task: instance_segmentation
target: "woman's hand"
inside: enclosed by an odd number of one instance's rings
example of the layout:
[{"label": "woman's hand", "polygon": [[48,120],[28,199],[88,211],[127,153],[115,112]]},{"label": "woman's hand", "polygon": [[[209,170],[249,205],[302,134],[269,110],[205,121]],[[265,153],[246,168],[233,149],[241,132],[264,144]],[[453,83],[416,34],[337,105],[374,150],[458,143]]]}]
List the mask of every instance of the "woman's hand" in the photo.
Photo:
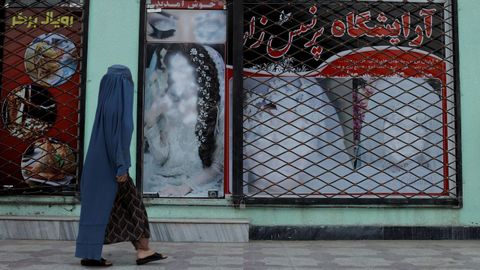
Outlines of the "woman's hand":
[{"label": "woman's hand", "polygon": [[120,176],[116,176],[116,179],[118,183],[123,183],[127,181],[128,179],[128,173],[125,174]]}]

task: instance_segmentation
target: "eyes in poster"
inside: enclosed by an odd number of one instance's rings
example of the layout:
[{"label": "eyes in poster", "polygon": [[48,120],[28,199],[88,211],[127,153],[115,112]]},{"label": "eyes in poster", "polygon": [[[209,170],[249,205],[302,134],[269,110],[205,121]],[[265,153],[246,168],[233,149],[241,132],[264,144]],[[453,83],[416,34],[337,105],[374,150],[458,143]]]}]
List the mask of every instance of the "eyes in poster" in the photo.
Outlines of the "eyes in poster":
[{"label": "eyes in poster", "polygon": [[189,42],[207,44],[225,44],[226,40],[226,11],[220,10],[166,10],[159,12],[151,12],[147,14],[147,20],[146,29],[148,42]]}]

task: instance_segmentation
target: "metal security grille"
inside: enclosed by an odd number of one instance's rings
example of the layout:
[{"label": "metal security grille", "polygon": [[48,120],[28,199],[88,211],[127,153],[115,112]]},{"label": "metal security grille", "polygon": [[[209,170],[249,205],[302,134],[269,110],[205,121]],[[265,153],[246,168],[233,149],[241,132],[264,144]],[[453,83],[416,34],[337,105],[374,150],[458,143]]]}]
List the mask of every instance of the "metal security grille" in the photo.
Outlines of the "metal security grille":
[{"label": "metal security grille", "polygon": [[238,199],[252,203],[327,203],[370,204],[374,203],[456,205],[461,191],[458,163],[458,143],[456,70],[454,1],[318,1],[245,1],[237,4],[243,14],[236,17],[235,23],[242,21],[242,60],[243,79],[235,83],[243,92],[234,96],[243,100],[241,111],[243,117],[237,119],[235,135],[242,135],[243,139],[236,156],[237,176],[241,181],[234,189]]},{"label": "metal security grille", "polygon": [[0,194],[72,194],[77,188],[77,180],[80,169],[82,148],[83,105],[82,97],[84,86],[85,49],[87,2],[82,0],[12,0],[1,1],[0,48],[1,57],[0,62],[1,75],[0,104],[1,110],[0,133]]}]

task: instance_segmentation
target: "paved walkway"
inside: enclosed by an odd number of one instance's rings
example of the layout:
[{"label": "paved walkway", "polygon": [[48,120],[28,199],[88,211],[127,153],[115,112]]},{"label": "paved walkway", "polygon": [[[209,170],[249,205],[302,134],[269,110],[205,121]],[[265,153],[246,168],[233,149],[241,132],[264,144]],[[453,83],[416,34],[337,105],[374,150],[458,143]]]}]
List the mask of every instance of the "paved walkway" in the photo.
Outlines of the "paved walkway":
[{"label": "paved walkway", "polygon": [[[480,241],[321,241],[291,242],[253,241],[249,243],[153,243],[152,247],[170,256],[167,260],[142,266],[135,266],[135,254],[130,243],[122,243],[105,246],[103,256],[113,261],[114,266],[107,269],[171,269],[179,270],[266,269],[277,270],[296,269],[300,270],[325,269],[409,269],[447,269],[451,270],[472,269],[476,270],[480,269]],[[79,260],[73,257],[74,249],[74,242],[58,241],[22,241],[2,240],[0,244],[0,270],[10,269],[27,270],[50,270],[87,269],[79,265]]]}]

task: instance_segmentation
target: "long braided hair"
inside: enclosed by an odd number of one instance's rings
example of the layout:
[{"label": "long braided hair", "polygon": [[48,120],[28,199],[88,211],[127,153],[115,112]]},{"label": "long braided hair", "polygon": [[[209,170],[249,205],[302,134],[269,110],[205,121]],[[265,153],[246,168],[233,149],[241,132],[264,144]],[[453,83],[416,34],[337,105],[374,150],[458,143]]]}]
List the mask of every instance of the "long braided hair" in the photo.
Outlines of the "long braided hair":
[{"label": "long braided hair", "polygon": [[202,45],[194,44],[173,44],[168,49],[164,59],[168,59],[177,53],[180,53],[185,56],[194,68],[195,80],[198,85],[198,92],[197,109],[198,113],[197,120],[195,127],[195,134],[199,143],[198,154],[202,162],[204,168],[211,167],[213,160],[213,154],[216,150],[215,133],[217,123],[217,119],[219,111],[218,109],[220,101],[220,83],[218,77],[218,72],[214,61],[211,57],[206,49]]}]

